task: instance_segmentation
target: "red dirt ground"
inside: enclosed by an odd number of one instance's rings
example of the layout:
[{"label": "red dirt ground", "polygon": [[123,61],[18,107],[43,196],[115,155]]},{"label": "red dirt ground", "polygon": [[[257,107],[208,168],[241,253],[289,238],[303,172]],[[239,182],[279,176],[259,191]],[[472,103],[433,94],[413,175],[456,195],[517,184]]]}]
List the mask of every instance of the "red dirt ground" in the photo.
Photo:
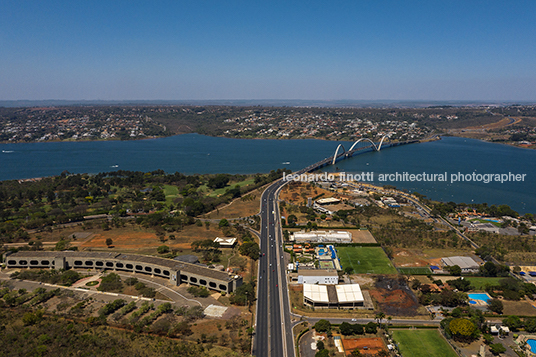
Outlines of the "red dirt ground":
[{"label": "red dirt ground", "polygon": [[419,306],[417,302],[405,291],[400,289],[390,290],[379,288],[369,291],[370,295],[375,299],[380,306],[382,311],[389,315],[396,315],[411,316],[415,314],[417,309]]},{"label": "red dirt ground", "polygon": [[375,337],[377,338],[368,338],[346,339],[342,339],[342,343],[347,356],[351,355],[352,351],[358,348],[362,355],[374,355],[378,353],[382,350],[386,350],[386,347],[381,338]]},{"label": "red dirt ground", "polygon": [[129,248],[134,249],[162,245],[154,233],[142,232],[130,232],[127,234],[110,233],[109,235],[105,233],[101,234],[97,234],[90,240],[82,244],[81,247],[90,247],[103,248],[107,247],[105,242],[107,238],[112,238],[114,248]]}]

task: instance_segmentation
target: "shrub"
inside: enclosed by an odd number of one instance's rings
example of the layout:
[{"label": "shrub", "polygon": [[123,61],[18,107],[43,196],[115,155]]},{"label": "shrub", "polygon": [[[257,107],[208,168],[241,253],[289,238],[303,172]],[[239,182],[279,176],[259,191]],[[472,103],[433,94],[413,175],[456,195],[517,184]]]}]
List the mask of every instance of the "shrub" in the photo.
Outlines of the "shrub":
[{"label": "shrub", "polygon": [[207,297],[211,294],[210,293],[207,288],[203,287],[200,287],[192,286],[187,289],[188,292],[196,297]]},{"label": "shrub", "polygon": [[157,252],[160,254],[164,254],[169,252],[170,250],[170,248],[169,247],[165,245],[162,245],[157,248]]}]

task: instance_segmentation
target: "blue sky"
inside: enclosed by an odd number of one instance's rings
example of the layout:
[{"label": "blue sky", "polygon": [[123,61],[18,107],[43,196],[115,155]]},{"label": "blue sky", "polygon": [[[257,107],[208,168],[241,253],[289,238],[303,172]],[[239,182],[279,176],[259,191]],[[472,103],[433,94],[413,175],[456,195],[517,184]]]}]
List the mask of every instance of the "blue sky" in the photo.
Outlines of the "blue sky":
[{"label": "blue sky", "polygon": [[338,1],[202,1],[71,1],[1,0],[0,5],[0,100],[32,99],[117,100],[261,99],[450,100],[536,100],[536,1],[433,1],[360,1],[356,0]]}]

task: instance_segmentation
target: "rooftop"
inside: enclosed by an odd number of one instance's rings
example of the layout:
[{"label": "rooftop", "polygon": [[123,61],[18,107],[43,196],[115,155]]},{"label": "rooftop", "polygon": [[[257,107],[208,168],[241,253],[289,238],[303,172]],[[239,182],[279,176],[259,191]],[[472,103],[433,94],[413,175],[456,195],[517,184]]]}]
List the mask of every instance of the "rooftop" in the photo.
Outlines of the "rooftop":
[{"label": "rooftop", "polygon": [[125,261],[133,261],[162,266],[171,269],[179,270],[195,274],[199,274],[208,277],[224,281],[230,281],[234,279],[226,273],[197,265],[184,262],[175,261],[175,260],[143,255],[118,253],[90,252],[64,251],[59,252],[55,251],[20,251],[12,254],[8,257],[24,258],[41,257],[50,259],[63,257],[68,258],[106,259],[115,259]]},{"label": "rooftop", "polygon": [[479,266],[478,264],[475,260],[470,257],[462,256],[455,256],[453,257],[448,257],[442,258],[443,263],[448,266],[452,266],[457,265],[461,268],[463,269],[478,268]]},{"label": "rooftop", "polygon": [[364,298],[359,284],[330,285],[308,284],[303,284],[303,291],[304,297],[315,302],[330,303],[342,303],[363,302]]},{"label": "rooftop", "polygon": [[305,276],[338,276],[337,270],[333,269],[304,269],[298,268],[298,275]]}]

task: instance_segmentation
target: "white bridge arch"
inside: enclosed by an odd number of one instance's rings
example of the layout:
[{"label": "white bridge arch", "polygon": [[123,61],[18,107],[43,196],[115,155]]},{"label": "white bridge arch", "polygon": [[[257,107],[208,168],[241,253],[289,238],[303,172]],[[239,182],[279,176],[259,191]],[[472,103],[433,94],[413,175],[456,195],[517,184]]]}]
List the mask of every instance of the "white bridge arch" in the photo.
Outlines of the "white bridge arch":
[{"label": "white bridge arch", "polygon": [[341,146],[344,151],[342,152],[346,154],[347,158],[350,152],[351,153],[354,148],[358,143],[362,141],[366,141],[370,142],[372,146],[375,151],[380,151],[382,146],[385,139],[390,139],[389,136],[385,135],[386,136],[383,136],[378,146],[370,139],[368,138],[361,138],[354,142],[353,144],[348,151],[346,151],[343,145],[339,144],[337,148],[333,157],[332,164],[335,164]]}]

